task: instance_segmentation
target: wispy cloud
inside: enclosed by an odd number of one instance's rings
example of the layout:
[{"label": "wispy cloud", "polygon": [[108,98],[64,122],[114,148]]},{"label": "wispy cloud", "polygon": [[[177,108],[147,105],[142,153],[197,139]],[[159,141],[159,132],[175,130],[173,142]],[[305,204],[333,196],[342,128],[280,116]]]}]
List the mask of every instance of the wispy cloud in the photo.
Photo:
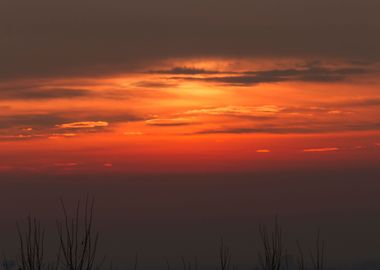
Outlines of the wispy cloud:
[{"label": "wispy cloud", "polygon": [[133,84],[133,85],[138,87],[155,88],[170,88],[178,86],[178,84],[173,82],[169,82],[157,81],[157,79],[155,80],[150,80],[140,81]]},{"label": "wispy cloud", "polygon": [[258,106],[254,107],[250,106],[228,106],[220,107],[204,108],[189,110],[182,114],[195,115],[218,115],[241,116],[268,116],[279,112],[283,109],[275,105],[264,105],[262,106]]},{"label": "wispy cloud", "polygon": [[160,74],[180,75],[191,75],[210,74],[218,74],[222,72],[215,70],[209,70],[201,68],[187,67],[173,67],[173,68],[165,70],[156,70],[150,71],[147,73]]},{"label": "wispy cloud", "polygon": [[259,127],[255,128],[245,127],[231,127],[231,128],[209,129],[196,132],[193,134],[266,134],[264,133],[271,134],[284,134],[301,133],[305,134],[306,133],[313,133],[317,131],[304,127],[306,128],[290,127]]},{"label": "wispy cloud", "polygon": [[[88,133],[110,131],[112,124],[117,124],[130,122],[143,121],[147,119],[146,117],[140,117],[134,114],[110,111],[101,112],[101,113],[90,110],[86,110],[82,111],[60,111],[48,113],[26,114],[17,114],[0,116],[0,141],[23,140],[42,139],[46,138],[51,139],[56,139],[69,138],[82,135]],[[79,118],[83,119],[83,121],[75,121]]]},{"label": "wispy cloud", "polygon": [[[289,81],[320,82],[338,82],[343,81],[352,76],[365,74],[371,72],[367,68],[359,67],[330,68],[326,67],[313,65],[302,68],[277,69],[252,71],[242,71],[238,72],[234,71],[220,71],[199,69],[187,68],[174,68],[170,70],[156,72],[161,74],[182,75],[187,75],[189,76],[173,77],[171,78],[175,79],[197,81],[211,82],[229,85],[242,86],[246,86],[264,83],[273,83]],[[201,77],[192,75],[205,75]]]},{"label": "wispy cloud", "polygon": [[145,124],[151,126],[180,126],[189,125],[193,124],[195,120],[191,118],[157,118],[153,119],[150,119],[145,121]]},{"label": "wispy cloud", "polygon": [[300,121],[300,123],[294,122],[295,123],[289,122],[287,124],[285,120],[279,122],[271,123],[270,125],[257,123],[251,125],[254,127],[250,127],[249,124],[244,126],[238,127],[223,127],[212,129],[208,129],[195,132],[192,134],[307,134],[330,133],[338,133],[350,131],[368,131],[373,130],[375,131],[380,130],[380,123],[376,122],[370,123],[348,123],[320,122],[306,121],[306,118],[304,121]]},{"label": "wispy cloud", "polygon": [[74,129],[91,128],[98,128],[105,127],[109,126],[109,123],[104,121],[80,121],[82,122],[77,122],[67,123],[56,125],[57,127],[65,129]]},{"label": "wispy cloud", "polygon": [[253,76],[245,75],[243,76],[220,76],[216,77],[198,78],[193,77],[189,78],[183,77],[180,79],[190,80],[194,80],[208,82],[219,83],[228,85],[241,86],[251,85],[263,83],[272,83],[283,82],[288,80],[287,78],[275,77],[266,77],[251,75]]},{"label": "wispy cloud", "polygon": [[337,151],[340,149],[336,147],[326,147],[324,148],[316,148],[304,149],[301,151],[306,152],[326,152]]},{"label": "wispy cloud", "polygon": [[269,153],[272,151],[268,149],[258,149],[257,151],[256,149],[256,153]]},{"label": "wispy cloud", "polygon": [[48,139],[55,139],[70,138],[75,137],[78,135],[75,133],[57,133],[53,134],[47,136]]},{"label": "wispy cloud", "polygon": [[57,123],[63,121],[65,115],[57,113],[41,113],[39,114],[16,114],[12,115],[0,116],[0,129],[5,129],[17,127],[23,128],[38,127],[42,127],[53,126]]},{"label": "wispy cloud", "polygon": [[0,99],[5,100],[37,100],[60,99],[67,99],[85,97],[94,97],[95,92],[88,89],[75,88],[71,87],[69,88],[65,88],[61,86],[53,87],[55,86],[46,86],[46,82],[42,82],[39,84],[35,82],[23,82],[25,83],[8,84],[0,85]]},{"label": "wispy cloud", "polygon": [[0,141],[13,141],[28,140],[40,138],[42,137],[38,135],[19,134],[14,134],[16,135],[0,135]]}]

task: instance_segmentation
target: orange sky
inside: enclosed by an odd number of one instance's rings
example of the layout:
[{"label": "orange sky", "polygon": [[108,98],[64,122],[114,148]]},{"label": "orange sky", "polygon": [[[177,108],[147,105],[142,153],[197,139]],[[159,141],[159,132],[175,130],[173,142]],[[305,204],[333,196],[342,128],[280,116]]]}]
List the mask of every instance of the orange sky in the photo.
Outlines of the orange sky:
[{"label": "orange sky", "polygon": [[1,94],[0,101],[1,114],[0,123],[0,171],[22,170],[64,172],[109,170],[121,172],[236,171],[247,171],[263,169],[297,168],[307,166],[325,167],[361,165],[376,166],[380,158],[380,118],[379,113],[380,101],[377,65],[358,65],[342,62],[309,62],[297,59],[171,59],[153,66],[147,66],[134,71],[110,76],[49,78],[8,80],[0,83]]}]

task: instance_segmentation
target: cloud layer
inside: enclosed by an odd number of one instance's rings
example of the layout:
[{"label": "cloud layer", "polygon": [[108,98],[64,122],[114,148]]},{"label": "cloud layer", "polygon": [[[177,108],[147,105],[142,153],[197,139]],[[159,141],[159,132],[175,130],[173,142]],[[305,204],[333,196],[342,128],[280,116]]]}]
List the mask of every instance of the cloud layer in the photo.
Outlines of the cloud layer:
[{"label": "cloud layer", "polygon": [[[172,79],[177,79],[193,81],[199,81],[224,84],[229,85],[242,86],[253,85],[263,83],[274,83],[292,81],[315,82],[325,82],[323,83],[340,82],[346,80],[356,75],[368,74],[370,70],[368,68],[352,66],[341,68],[329,68],[321,66],[313,66],[315,65],[304,68],[274,69],[269,70],[247,71],[236,72],[234,71],[220,71],[181,67],[176,67],[169,70],[160,70],[155,72],[158,74],[187,75],[189,76],[176,77],[172,77]],[[206,75],[208,76],[197,77],[191,75]]]},{"label": "cloud layer", "polygon": [[0,17],[3,21],[0,25],[0,51],[1,55],[0,78],[40,76],[87,75],[91,74],[102,75],[135,69],[143,63],[153,63],[164,59],[194,57],[287,57],[338,58],[359,63],[377,62],[380,58],[379,50],[380,38],[377,34],[380,29],[380,20],[377,12],[380,8],[380,2],[369,0],[332,0],[308,1],[300,0],[278,1],[244,0],[230,1],[196,0],[184,3],[173,0],[112,1],[90,0],[80,1],[68,0],[60,3],[38,0],[32,1],[19,0],[15,1],[2,1],[0,8]]}]

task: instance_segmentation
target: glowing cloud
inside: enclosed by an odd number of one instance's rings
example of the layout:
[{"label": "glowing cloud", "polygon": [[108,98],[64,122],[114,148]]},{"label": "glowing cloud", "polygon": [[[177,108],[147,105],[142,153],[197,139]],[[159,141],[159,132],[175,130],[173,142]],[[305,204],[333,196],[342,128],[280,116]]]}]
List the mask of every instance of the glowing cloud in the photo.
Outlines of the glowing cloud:
[{"label": "glowing cloud", "polygon": [[57,125],[56,126],[60,128],[69,129],[74,129],[89,128],[106,127],[110,124],[108,122],[102,121],[83,121],[81,122],[76,122],[68,123]]},{"label": "glowing cloud", "polygon": [[272,151],[268,149],[259,149],[255,151],[258,153],[269,153]]},{"label": "glowing cloud", "polygon": [[49,136],[48,135],[48,139],[57,139],[68,138],[77,136],[77,134],[73,133],[64,133],[60,134],[53,134]]},{"label": "glowing cloud", "polygon": [[193,123],[193,119],[185,118],[155,118],[157,119],[153,119],[147,120],[145,122],[146,124],[152,126],[178,126],[189,125]]},{"label": "glowing cloud", "polygon": [[37,137],[41,137],[37,135],[34,136],[32,135],[17,134],[15,135],[0,135],[0,140],[24,140],[31,139]]},{"label": "glowing cloud", "polygon": [[283,108],[279,107],[275,105],[264,105],[262,106],[253,107],[247,106],[230,106],[211,108],[206,108],[190,110],[185,112],[184,114],[195,114],[216,115],[234,115],[238,116],[243,115],[247,115],[268,114],[272,114],[280,112]]},{"label": "glowing cloud", "polygon": [[333,110],[329,111],[326,113],[334,115],[342,114],[343,112],[339,110]]},{"label": "glowing cloud", "polygon": [[324,152],[337,151],[340,149],[336,147],[330,147],[328,148],[318,148],[304,149],[303,152]]}]

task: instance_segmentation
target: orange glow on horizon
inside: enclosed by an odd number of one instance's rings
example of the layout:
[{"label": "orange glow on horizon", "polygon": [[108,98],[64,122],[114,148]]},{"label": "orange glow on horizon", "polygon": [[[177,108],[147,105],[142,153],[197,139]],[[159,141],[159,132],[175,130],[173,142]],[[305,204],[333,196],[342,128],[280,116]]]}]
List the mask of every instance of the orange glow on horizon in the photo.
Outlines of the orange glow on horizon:
[{"label": "orange glow on horizon", "polygon": [[[308,163],[316,165],[325,160],[327,165],[333,159],[335,165],[356,163],[359,151],[364,165],[369,159],[373,163],[379,160],[379,115],[380,97],[378,93],[378,77],[372,73],[357,72],[358,67],[350,67],[343,63],[326,63],[320,67],[302,65],[295,61],[285,60],[281,63],[271,60],[206,60],[172,60],[160,66],[147,67],[143,70],[112,77],[49,79],[0,83],[0,88],[9,87],[22,88],[29,84],[37,96],[1,99],[2,115],[0,145],[4,150],[0,156],[0,171],[9,170],[13,168],[32,168],[38,170],[56,170],[62,168],[73,170],[96,170],[102,168],[124,171],[197,171],[252,170],[275,167],[286,167],[295,160],[300,167]],[[304,156],[312,151],[315,155]]]}]

